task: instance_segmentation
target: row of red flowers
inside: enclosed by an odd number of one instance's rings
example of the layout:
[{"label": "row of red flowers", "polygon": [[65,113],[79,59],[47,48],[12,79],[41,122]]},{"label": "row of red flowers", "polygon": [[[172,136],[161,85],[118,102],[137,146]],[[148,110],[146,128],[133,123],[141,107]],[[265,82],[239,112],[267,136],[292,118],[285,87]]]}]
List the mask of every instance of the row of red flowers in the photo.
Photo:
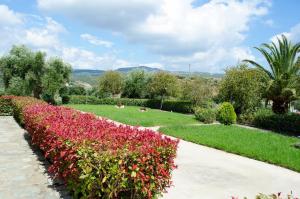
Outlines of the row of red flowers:
[{"label": "row of red flowers", "polygon": [[64,180],[76,198],[153,198],[154,196],[163,192],[171,185],[171,172],[175,167],[174,160],[176,153],[178,142],[165,137],[162,135],[149,130],[141,130],[127,126],[119,126],[104,119],[99,119],[95,115],[83,113],[69,108],[49,105],[42,101],[28,97],[16,97],[11,96],[3,98],[11,99],[15,117],[24,127],[28,131],[32,138],[32,143],[41,149],[52,164],[49,168],[49,171]]}]

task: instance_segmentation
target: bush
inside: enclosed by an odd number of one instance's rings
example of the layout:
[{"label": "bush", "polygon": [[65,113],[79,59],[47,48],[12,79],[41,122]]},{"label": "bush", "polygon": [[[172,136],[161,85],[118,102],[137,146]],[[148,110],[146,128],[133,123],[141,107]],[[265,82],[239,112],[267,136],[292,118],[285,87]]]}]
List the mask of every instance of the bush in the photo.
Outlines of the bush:
[{"label": "bush", "polygon": [[44,153],[45,157],[49,159],[51,163],[49,170],[55,176],[60,177],[67,185],[74,195],[74,198],[153,198],[157,194],[162,192],[171,185],[171,171],[175,168],[174,161],[178,142],[154,132],[150,130],[141,130],[127,126],[119,126],[104,119],[99,119],[95,115],[82,113],[70,108],[53,106],[29,97],[12,97],[12,103],[14,108],[18,109],[20,115],[23,119],[26,129],[32,137],[32,144],[38,146]]},{"label": "bush", "polygon": [[294,108],[299,111],[300,111],[300,100],[298,100],[294,102]]},{"label": "bush", "polygon": [[298,114],[293,113],[283,114],[276,114],[271,111],[273,110],[267,109],[260,109],[255,113],[254,118],[253,125],[257,127],[276,131],[281,133],[293,135],[300,135],[300,115]]},{"label": "bush", "polygon": [[[123,105],[130,106],[141,106],[150,108],[159,109],[160,107],[160,100],[150,99],[144,99],[122,98],[99,98],[92,96],[77,96],[71,95],[69,103],[72,104],[101,104],[112,105],[116,105],[120,103]],[[192,113],[193,111],[193,107],[190,101],[183,101],[165,100],[163,106],[163,110],[167,111],[171,111],[183,113]]]},{"label": "bush", "polygon": [[12,115],[13,111],[10,97],[9,96],[3,97],[5,96],[1,97],[0,98],[0,116],[5,116]]},{"label": "bush", "polygon": [[239,115],[237,119],[238,119],[238,123],[248,125],[253,125],[255,114],[256,113],[248,111],[244,113]]},{"label": "bush", "polygon": [[217,118],[219,122],[226,125],[230,125],[236,122],[236,117],[237,117],[233,107],[231,103],[227,102],[225,102],[221,104],[218,110]]},{"label": "bush", "polygon": [[195,109],[195,115],[196,119],[197,119],[202,122],[205,123],[213,123],[216,119],[216,114],[214,109],[204,108],[200,108],[200,107]]},{"label": "bush", "polygon": [[70,96],[66,95],[65,95],[61,97],[62,103],[63,104],[68,104],[70,101]]}]

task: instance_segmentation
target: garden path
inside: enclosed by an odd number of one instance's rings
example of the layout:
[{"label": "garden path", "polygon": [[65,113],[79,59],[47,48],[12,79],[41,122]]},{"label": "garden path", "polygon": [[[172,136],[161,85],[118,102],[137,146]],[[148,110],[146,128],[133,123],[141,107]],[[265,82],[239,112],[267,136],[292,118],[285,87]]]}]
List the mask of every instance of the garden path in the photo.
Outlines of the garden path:
[{"label": "garden path", "polygon": [[69,198],[68,194],[64,190],[62,186],[58,186],[57,182],[53,182],[48,175],[46,171],[47,163],[42,157],[39,151],[30,146],[29,142],[27,141],[29,138],[26,132],[21,128],[18,125],[12,117],[4,116],[6,117],[0,116],[0,199],[48,199]]},{"label": "garden path", "polygon": [[232,195],[241,199],[246,196],[250,199],[254,198],[259,193],[264,193],[268,194],[281,192],[287,194],[292,191],[296,196],[300,197],[300,173],[295,172],[284,168],[262,162],[222,151],[185,141],[180,140],[178,151],[178,155],[175,161],[179,168],[173,171],[173,187],[169,188],[168,193],[163,196],[163,199],[172,199],[176,198],[181,199],[197,199],[201,198],[210,199],[230,199]]},{"label": "garden path", "polygon": [[[300,196],[300,173],[295,172],[285,168],[233,154],[182,140],[180,140],[176,161],[178,168],[174,170],[172,179],[174,186],[168,189],[168,193],[164,194],[162,199],[230,199],[234,196],[240,199],[247,197],[250,199],[254,198],[257,194],[262,193],[269,194],[281,192],[287,195],[293,192],[295,196]],[[138,127],[141,129],[149,129],[154,131],[158,131],[160,127]],[[109,120],[118,125],[122,125],[122,123]]]}]

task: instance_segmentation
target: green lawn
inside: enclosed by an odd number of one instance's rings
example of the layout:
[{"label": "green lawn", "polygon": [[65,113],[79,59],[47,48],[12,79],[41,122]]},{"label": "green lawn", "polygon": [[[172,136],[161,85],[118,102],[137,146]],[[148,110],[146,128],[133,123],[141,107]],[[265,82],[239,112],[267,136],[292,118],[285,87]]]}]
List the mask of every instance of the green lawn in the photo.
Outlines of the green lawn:
[{"label": "green lawn", "polygon": [[274,133],[265,132],[257,130],[248,129],[236,126],[212,125],[204,125],[202,126],[176,126],[161,128],[161,131],[166,134],[199,144],[204,145],[244,156],[263,161],[282,166],[300,172],[300,150],[292,146],[294,144],[300,141],[298,138],[285,136]]},{"label": "green lawn", "polygon": [[84,105],[67,105],[70,107],[83,111],[87,112],[91,112],[97,115],[101,116],[123,123],[131,125],[146,126],[146,127],[155,126],[167,126],[180,125],[195,124],[200,123],[191,115],[187,115],[178,113],[162,111],[155,109],[149,109],[148,107],[146,112],[141,112],[140,107],[132,106],[127,106],[123,109],[119,109],[114,106],[110,105],[88,105],[82,104]]}]

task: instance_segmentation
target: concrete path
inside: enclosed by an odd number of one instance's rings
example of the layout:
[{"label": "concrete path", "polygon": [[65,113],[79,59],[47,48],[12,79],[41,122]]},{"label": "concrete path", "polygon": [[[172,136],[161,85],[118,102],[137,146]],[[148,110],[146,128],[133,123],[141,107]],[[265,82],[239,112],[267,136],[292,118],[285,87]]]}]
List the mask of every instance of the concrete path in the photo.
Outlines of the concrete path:
[{"label": "concrete path", "polygon": [[287,194],[292,190],[298,198],[300,195],[300,173],[294,172],[290,170],[258,161],[199,145],[184,141],[181,140],[179,145],[177,161],[178,169],[174,171],[173,176],[174,187],[171,187],[163,197],[163,199],[203,199],[230,199],[232,195],[240,198],[241,199],[246,196],[250,199],[254,199],[256,194],[260,193],[264,193],[268,194],[281,192]]},{"label": "concrete path", "polygon": [[29,139],[27,133],[19,127],[12,117],[0,117],[0,199],[49,199],[68,198],[68,195],[61,186],[58,186],[52,182],[46,171],[47,163],[42,157],[39,151],[31,147],[27,140]]},{"label": "concrete path", "polygon": [[[258,193],[275,193],[279,192],[288,193],[292,190],[298,196],[300,196],[300,174],[290,170],[232,154],[210,148],[184,141],[180,141],[176,162],[179,168],[173,172],[173,177],[174,187],[171,187],[166,194],[164,194],[163,199],[229,199],[233,196],[237,196],[241,199],[245,196],[251,199]],[[46,171],[47,163],[41,156],[38,151],[30,146],[25,131],[18,126],[12,117],[0,117],[0,199],[46,199],[69,198],[63,187],[55,185],[48,176]]]}]

